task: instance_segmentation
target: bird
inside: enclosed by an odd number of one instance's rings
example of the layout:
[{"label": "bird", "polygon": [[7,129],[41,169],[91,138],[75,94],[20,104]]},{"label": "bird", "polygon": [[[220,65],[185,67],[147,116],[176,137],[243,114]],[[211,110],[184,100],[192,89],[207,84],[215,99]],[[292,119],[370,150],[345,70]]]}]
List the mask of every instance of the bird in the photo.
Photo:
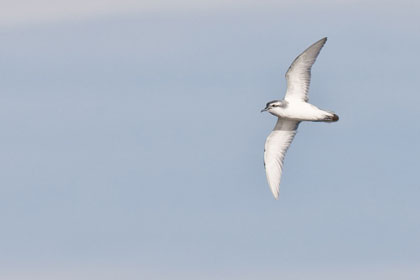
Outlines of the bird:
[{"label": "bird", "polygon": [[299,125],[301,121],[322,122],[335,122],[339,120],[338,115],[331,111],[322,110],[308,102],[308,95],[311,77],[311,69],[327,39],[326,37],[319,40],[311,45],[299,55],[294,60],[286,73],[287,88],[284,99],[280,100],[274,100],[267,103],[265,108],[261,112],[268,112],[277,117],[277,122],[273,130],[268,136],[265,143],[264,152],[264,165],[268,184],[276,200],[279,198],[279,190],[285,155],[296,134]]}]

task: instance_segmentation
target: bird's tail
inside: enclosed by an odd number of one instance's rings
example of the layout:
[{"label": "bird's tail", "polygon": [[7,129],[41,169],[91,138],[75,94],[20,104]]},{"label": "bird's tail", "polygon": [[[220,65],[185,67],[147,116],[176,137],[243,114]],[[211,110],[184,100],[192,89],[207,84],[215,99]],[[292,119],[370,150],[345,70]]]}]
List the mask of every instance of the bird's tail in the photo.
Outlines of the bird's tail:
[{"label": "bird's tail", "polygon": [[324,121],[329,122],[335,122],[339,120],[339,116],[337,114],[333,113],[332,114],[327,116],[324,120]]}]

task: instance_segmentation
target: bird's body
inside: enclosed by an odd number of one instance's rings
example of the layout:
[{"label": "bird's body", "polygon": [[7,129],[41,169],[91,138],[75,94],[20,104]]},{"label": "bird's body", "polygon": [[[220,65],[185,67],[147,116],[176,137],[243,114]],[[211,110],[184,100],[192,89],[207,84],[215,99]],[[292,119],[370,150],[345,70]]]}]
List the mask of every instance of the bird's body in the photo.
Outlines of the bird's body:
[{"label": "bird's body", "polygon": [[270,113],[280,118],[301,121],[327,121],[332,120],[334,113],[322,110],[311,104],[300,100],[292,100],[288,101],[286,98],[285,100],[281,100],[282,106],[277,107],[273,107]]},{"label": "bird's body", "polygon": [[298,126],[301,121],[325,122],[333,122],[338,121],[338,116],[333,112],[322,110],[313,105],[308,102],[308,93],[311,74],[311,68],[317,57],[327,38],[323,38],[309,47],[295,59],[289,68],[286,74],[287,84],[287,90],[284,100],[275,100],[267,103],[266,108],[262,111],[267,111],[278,118],[277,122],[273,130],[267,138],[265,145],[264,156],[264,164],[269,185],[274,196],[277,200],[279,193],[279,186],[283,167],[283,163],[286,152],[292,141],[296,133]]}]

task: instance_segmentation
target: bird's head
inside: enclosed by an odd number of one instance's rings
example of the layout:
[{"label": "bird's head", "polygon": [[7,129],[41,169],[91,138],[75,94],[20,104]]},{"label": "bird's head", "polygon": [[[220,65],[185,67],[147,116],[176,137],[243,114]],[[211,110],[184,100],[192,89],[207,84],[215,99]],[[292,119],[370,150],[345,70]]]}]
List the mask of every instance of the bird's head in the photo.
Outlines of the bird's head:
[{"label": "bird's head", "polygon": [[271,113],[276,110],[283,108],[286,106],[286,102],[283,100],[275,100],[267,103],[266,106],[261,112],[267,111]]}]

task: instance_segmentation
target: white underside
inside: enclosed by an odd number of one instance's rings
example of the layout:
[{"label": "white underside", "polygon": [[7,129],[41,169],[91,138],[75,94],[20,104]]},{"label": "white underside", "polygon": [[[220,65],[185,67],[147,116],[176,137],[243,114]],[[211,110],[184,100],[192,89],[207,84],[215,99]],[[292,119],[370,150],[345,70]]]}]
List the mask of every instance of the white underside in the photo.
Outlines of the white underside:
[{"label": "white underside", "polygon": [[333,116],[332,112],[325,111],[320,109],[313,105],[308,103],[301,100],[286,100],[288,103],[286,107],[284,108],[279,107],[275,107],[269,110],[270,113],[278,117],[285,119],[300,121],[322,121],[329,117]]}]

